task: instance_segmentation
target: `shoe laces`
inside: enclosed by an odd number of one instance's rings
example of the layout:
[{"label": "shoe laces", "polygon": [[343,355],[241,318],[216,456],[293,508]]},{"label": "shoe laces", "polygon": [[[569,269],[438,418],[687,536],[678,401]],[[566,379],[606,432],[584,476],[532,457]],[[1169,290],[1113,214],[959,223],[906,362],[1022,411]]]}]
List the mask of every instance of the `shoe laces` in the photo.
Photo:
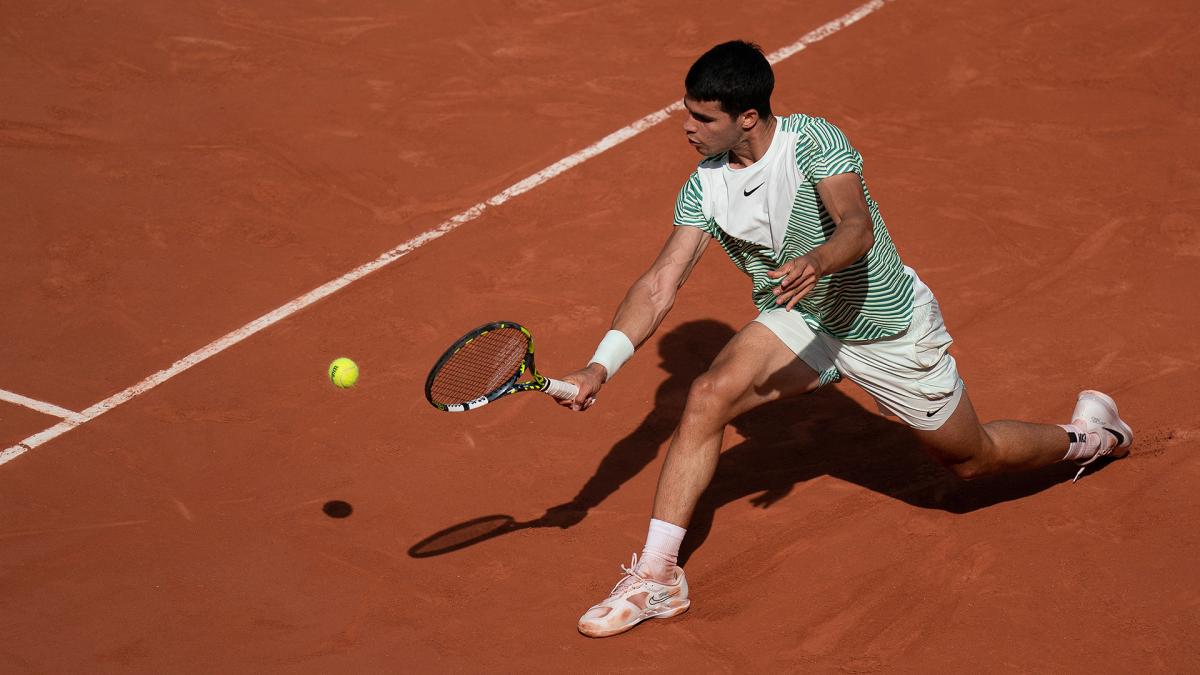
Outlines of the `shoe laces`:
[{"label": "shoe laces", "polygon": [[611,596],[623,591],[632,586],[647,580],[637,572],[638,556],[634,552],[629,567],[627,567],[623,564],[619,565],[620,569],[624,572],[625,576],[615,585],[610,593]]},{"label": "shoe laces", "polygon": [[1091,464],[1101,457],[1110,454],[1112,450],[1111,448],[1101,448],[1091,457],[1085,460],[1076,460],[1077,466],[1078,464],[1080,468],[1073,478],[1072,483],[1077,482],[1088,467]]},{"label": "shoe laces", "polygon": [[1091,457],[1085,460],[1075,460],[1079,468],[1072,481],[1073,483],[1077,482],[1088,467],[1091,464],[1101,457],[1107,455],[1111,452],[1111,448],[1101,448]]}]

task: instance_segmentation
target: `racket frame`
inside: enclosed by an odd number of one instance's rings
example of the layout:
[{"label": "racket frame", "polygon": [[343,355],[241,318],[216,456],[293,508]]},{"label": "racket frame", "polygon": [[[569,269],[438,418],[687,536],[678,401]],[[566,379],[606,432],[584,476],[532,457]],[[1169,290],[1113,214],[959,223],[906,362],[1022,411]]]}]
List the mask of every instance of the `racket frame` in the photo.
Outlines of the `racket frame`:
[{"label": "racket frame", "polygon": [[[496,321],[478,327],[468,332],[448,348],[435,364],[427,377],[425,387],[426,398],[434,407],[447,412],[463,412],[481,407],[504,396],[514,393],[528,391],[537,391],[546,392],[553,381],[538,373],[534,364],[534,343],[531,333],[519,323],[508,321]],[[527,337],[527,350],[514,375],[502,385],[485,395],[471,401],[459,404],[445,404],[434,401],[432,394],[433,383],[442,366],[458,352],[473,341],[490,332],[503,329],[517,329]],[[528,372],[533,379],[526,382],[517,383]]]}]

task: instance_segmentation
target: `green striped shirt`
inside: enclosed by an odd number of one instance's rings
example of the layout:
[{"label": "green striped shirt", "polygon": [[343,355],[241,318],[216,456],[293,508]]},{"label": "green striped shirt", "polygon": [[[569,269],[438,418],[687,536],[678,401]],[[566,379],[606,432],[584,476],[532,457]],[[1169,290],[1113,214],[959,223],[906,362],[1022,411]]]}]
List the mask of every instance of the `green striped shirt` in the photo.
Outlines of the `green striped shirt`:
[{"label": "green striped shirt", "polygon": [[[912,318],[913,280],[906,272],[877,207],[862,177],[862,157],[838,128],[821,118],[798,114],[778,119],[775,134],[783,134],[794,151],[797,172],[790,181],[772,175],[770,185],[794,191],[789,210],[785,199],[768,215],[772,219],[787,219],[786,231],[778,253],[771,247],[729,235],[719,221],[719,199],[705,193],[705,186],[723,185],[716,174],[703,172],[721,171],[727,162],[726,154],[704,160],[683,186],[676,201],[675,225],[698,227],[715,238],[736,266],[752,279],[752,299],[760,311],[776,307],[771,283],[766,273],[826,242],[836,227],[815,189],[818,182],[830,176],[851,172],[859,175],[873,224],[874,244],[864,256],[841,271],[824,276],[796,307],[811,328],[845,340],[873,340],[888,337],[906,330]],[[733,193],[721,200],[737,198]]]}]

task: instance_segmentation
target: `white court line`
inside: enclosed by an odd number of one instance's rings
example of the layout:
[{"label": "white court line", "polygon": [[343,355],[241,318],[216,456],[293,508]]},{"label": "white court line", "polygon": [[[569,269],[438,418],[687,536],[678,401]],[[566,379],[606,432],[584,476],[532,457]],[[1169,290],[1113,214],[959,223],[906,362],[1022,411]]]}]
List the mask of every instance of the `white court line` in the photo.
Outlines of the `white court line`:
[{"label": "white court line", "polygon": [[[360,266],[229,333],[206,346],[180,359],[170,366],[62,421],[0,452],[1,465],[115,408],[198,364],[400,258],[428,243],[479,217],[487,208],[501,205],[511,199],[606,151],[667,119],[672,113],[683,109],[682,102],[676,102],[650,114],[511,186],[494,196],[450,218],[439,225],[380,255],[374,260]],[[777,63],[853,24],[880,9],[890,0],[872,0],[806,34],[794,43],[766,56],[771,63]]]},{"label": "white court line", "polygon": [[67,419],[78,418],[80,414],[49,403],[32,399],[16,393],[0,389],[0,401],[4,401],[32,409],[40,413],[47,415]]}]

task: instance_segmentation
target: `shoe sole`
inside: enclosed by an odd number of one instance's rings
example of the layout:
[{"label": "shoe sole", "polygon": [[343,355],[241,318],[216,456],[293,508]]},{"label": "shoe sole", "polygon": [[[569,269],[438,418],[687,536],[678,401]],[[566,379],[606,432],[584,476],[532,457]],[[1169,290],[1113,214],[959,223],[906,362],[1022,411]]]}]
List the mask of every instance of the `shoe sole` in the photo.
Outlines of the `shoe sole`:
[{"label": "shoe sole", "polygon": [[617,628],[605,631],[591,631],[587,630],[582,626],[578,626],[579,632],[584,635],[593,638],[601,638],[608,637],[628,631],[645,620],[670,618],[686,612],[690,607],[690,600],[686,600],[685,604],[663,612],[641,617],[633,622]]},{"label": "shoe sole", "polygon": [[1086,397],[1094,399],[1109,415],[1115,422],[1112,426],[1123,436],[1124,442],[1110,452],[1109,457],[1120,458],[1128,455],[1134,438],[1134,433],[1131,427],[1120,418],[1115,401],[1109,396],[1101,392],[1093,390],[1085,390],[1079,394],[1078,400],[1082,401]]}]

